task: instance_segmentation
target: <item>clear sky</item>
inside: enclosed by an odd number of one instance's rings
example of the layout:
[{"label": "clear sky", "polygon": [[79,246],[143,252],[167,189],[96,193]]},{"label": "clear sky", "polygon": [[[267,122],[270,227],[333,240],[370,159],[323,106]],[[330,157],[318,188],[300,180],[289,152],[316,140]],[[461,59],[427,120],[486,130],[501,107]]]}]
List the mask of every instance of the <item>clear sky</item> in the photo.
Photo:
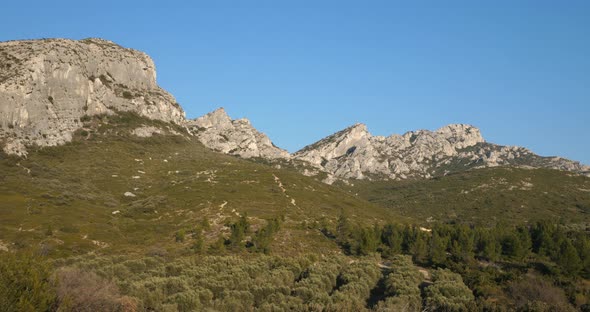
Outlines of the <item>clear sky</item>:
[{"label": "clear sky", "polygon": [[590,1],[503,1],[304,1],[118,1],[57,1],[7,1],[0,6],[0,41],[31,38],[58,37],[73,38],[100,37],[149,53],[156,62],[159,83],[174,95],[190,117],[197,117],[223,105],[233,118],[247,117],[279,146],[293,151],[357,122],[365,123],[374,135],[387,135],[417,129],[436,129],[448,123],[468,123],[479,127],[487,140],[499,144],[524,146],[542,155],[559,155],[590,164]]}]

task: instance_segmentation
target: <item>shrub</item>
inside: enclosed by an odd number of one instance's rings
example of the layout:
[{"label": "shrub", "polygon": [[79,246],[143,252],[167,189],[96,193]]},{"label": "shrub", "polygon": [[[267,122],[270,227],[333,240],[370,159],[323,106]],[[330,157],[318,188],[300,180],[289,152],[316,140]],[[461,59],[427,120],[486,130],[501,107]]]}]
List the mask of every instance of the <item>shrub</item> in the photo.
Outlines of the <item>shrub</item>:
[{"label": "shrub", "polygon": [[547,307],[547,311],[570,311],[575,310],[568,302],[568,298],[563,290],[555,286],[548,280],[540,276],[534,274],[528,273],[519,280],[511,282],[508,287],[508,293],[510,294],[518,308],[523,311],[545,311],[540,308],[543,307]]},{"label": "shrub", "polygon": [[122,96],[124,97],[122,98],[129,99],[133,99],[133,94],[131,92],[127,91],[123,91]]},{"label": "shrub", "polygon": [[26,254],[0,253],[0,309],[7,311],[48,311],[54,304],[56,299],[56,295],[51,283],[51,271],[49,265],[40,258]]},{"label": "shrub", "polygon": [[201,307],[200,297],[199,299],[199,293],[192,291],[185,292],[179,293],[173,296],[172,301],[176,304],[178,311],[184,312],[195,311],[199,310]]},{"label": "shrub", "polygon": [[[86,272],[79,269],[71,268],[63,268],[56,273],[57,277],[57,294],[60,311],[117,311],[121,306],[121,300],[118,288],[114,283],[106,280],[91,272]],[[125,299],[125,305],[129,306],[130,299]]]},{"label": "shrub", "polygon": [[426,304],[428,308],[434,311],[463,312],[472,311],[474,307],[474,297],[472,291],[464,284],[460,275],[447,270],[440,269],[433,272],[433,279],[434,283],[425,289],[426,297]]},{"label": "shrub", "polygon": [[184,242],[186,233],[185,230],[180,230],[175,233],[175,238],[176,242]]}]

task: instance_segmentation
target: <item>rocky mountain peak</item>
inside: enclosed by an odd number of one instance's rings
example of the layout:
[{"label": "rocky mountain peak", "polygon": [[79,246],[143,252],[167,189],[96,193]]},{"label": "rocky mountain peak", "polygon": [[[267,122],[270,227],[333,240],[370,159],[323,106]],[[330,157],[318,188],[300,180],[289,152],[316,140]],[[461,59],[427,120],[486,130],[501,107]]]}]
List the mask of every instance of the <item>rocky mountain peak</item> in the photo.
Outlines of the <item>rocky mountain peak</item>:
[{"label": "rocky mountain peak", "polygon": [[326,182],[330,183],[338,179],[389,179],[428,178],[437,175],[443,175],[449,172],[473,168],[505,165],[528,166],[561,169],[584,173],[586,168],[578,163],[567,160],[538,156],[523,148],[512,148],[486,143],[478,128],[465,124],[451,124],[434,131],[425,130],[411,131],[401,135],[394,134],[388,137],[372,136],[363,124],[357,124],[327,137],[309,146],[294,154],[294,158],[310,163],[320,171],[328,173]]},{"label": "rocky mountain peak", "polygon": [[436,133],[441,135],[448,141],[456,147],[454,148],[460,149],[475,145],[476,144],[485,142],[484,138],[483,138],[479,129],[473,126],[465,124],[451,124],[436,130]]},{"label": "rocky mountain peak", "polygon": [[81,118],[86,115],[111,114],[120,111],[131,111],[146,117],[181,124],[184,120],[184,112],[172,95],[159,87],[156,82],[156,71],[152,59],[144,53],[122,47],[108,40],[92,38],[82,40],[50,39],[0,42],[0,119],[0,144],[6,153],[26,155],[26,145],[52,146],[65,143],[71,140],[73,132],[82,126]]},{"label": "rocky mountain peak", "polygon": [[354,148],[358,145],[365,145],[371,136],[365,124],[359,123],[333,134],[311,145],[305,147],[294,154],[294,157],[311,163],[317,166],[326,162],[326,160],[341,156],[351,152],[351,148]]},{"label": "rocky mountain peak", "polygon": [[286,159],[290,158],[289,153],[275,146],[266,135],[258,131],[253,127],[248,119],[232,120],[222,107],[216,110],[196,119],[187,121],[185,124],[189,131],[198,138],[201,143],[208,147],[217,151],[246,158],[254,158],[258,157],[262,158],[273,159],[281,158]]},{"label": "rocky mountain peak", "polygon": [[352,133],[368,133],[368,129],[365,123],[356,123],[355,124],[345,129]]},{"label": "rocky mountain peak", "polygon": [[203,116],[198,118],[190,123],[206,129],[214,127],[219,129],[226,128],[231,126],[232,120],[226,112],[224,108],[221,107]]}]

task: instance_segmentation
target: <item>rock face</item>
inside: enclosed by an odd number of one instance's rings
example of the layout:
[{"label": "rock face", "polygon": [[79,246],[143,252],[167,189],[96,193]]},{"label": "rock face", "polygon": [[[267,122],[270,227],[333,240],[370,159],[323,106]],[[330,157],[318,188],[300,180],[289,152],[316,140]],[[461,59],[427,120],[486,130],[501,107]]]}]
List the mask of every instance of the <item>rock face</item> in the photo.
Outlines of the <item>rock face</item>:
[{"label": "rock face", "polygon": [[460,124],[448,125],[433,132],[425,130],[414,131],[401,135],[392,135],[388,137],[372,136],[364,124],[356,124],[304,148],[293,155],[294,159],[308,162],[318,170],[328,173],[327,183],[333,183],[337,178],[346,179],[388,179],[399,180],[411,178],[425,178],[478,167],[486,167],[504,165],[513,165],[552,168],[573,171],[582,173],[590,169],[575,162],[559,158],[540,157],[523,148],[517,147],[507,147],[486,143],[478,129],[470,125]]},{"label": "rock face", "polygon": [[72,133],[81,126],[82,116],[109,113],[117,111],[132,111],[146,117],[181,124],[184,120],[184,112],[172,96],[157,85],[155,67],[150,57],[141,52],[121,47],[112,42],[100,39],[87,39],[78,41],[62,39],[46,39],[42,40],[0,42],[0,144],[8,154],[26,155],[25,145],[53,146],[70,141]]},{"label": "rock face", "polygon": [[232,120],[222,107],[204,116],[193,120],[187,121],[185,125],[193,135],[194,135],[206,146],[217,151],[232,155],[236,155],[245,158],[251,158],[256,157],[268,159],[277,159],[279,158],[288,159],[290,156],[288,152],[275,146],[266,135],[256,130],[247,119]]}]

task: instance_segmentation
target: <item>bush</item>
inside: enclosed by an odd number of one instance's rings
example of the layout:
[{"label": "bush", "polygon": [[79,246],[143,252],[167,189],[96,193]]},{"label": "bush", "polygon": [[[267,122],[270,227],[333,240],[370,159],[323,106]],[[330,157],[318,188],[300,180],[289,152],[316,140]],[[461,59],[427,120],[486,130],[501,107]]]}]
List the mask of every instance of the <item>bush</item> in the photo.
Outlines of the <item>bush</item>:
[{"label": "bush", "polygon": [[[57,277],[57,294],[60,311],[118,311],[122,305],[121,297],[117,286],[112,282],[106,280],[91,272],[86,272],[79,269],[71,268],[65,268],[60,270],[56,273]],[[128,297],[124,302],[125,306],[129,307],[131,302]]]},{"label": "bush", "polygon": [[175,233],[175,241],[178,242],[184,242],[186,234],[185,230],[180,230]]},{"label": "bush", "polygon": [[428,308],[434,311],[456,312],[471,311],[474,309],[474,297],[471,291],[463,282],[461,276],[448,270],[439,269],[433,273],[433,279],[434,283],[425,289],[426,297],[426,304]]},{"label": "bush", "polygon": [[56,300],[56,295],[51,282],[51,271],[50,267],[46,262],[39,258],[31,255],[23,254],[0,253],[0,309],[7,311],[48,311],[54,304]]},{"label": "bush", "polygon": [[[508,291],[513,299],[516,305],[521,311],[575,311],[568,302],[568,298],[563,290],[555,286],[548,280],[535,274],[528,273],[519,280],[511,282],[508,287]],[[546,307],[548,309],[543,310],[542,307]]]},{"label": "bush", "polygon": [[385,295],[389,297],[378,304],[376,308],[377,311],[421,311],[422,305],[421,295],[419,286],[423,279],[422,275],[417,268],[412,262],[411,256],[397,256],[393,258],[392,271],[385,279]]}]

